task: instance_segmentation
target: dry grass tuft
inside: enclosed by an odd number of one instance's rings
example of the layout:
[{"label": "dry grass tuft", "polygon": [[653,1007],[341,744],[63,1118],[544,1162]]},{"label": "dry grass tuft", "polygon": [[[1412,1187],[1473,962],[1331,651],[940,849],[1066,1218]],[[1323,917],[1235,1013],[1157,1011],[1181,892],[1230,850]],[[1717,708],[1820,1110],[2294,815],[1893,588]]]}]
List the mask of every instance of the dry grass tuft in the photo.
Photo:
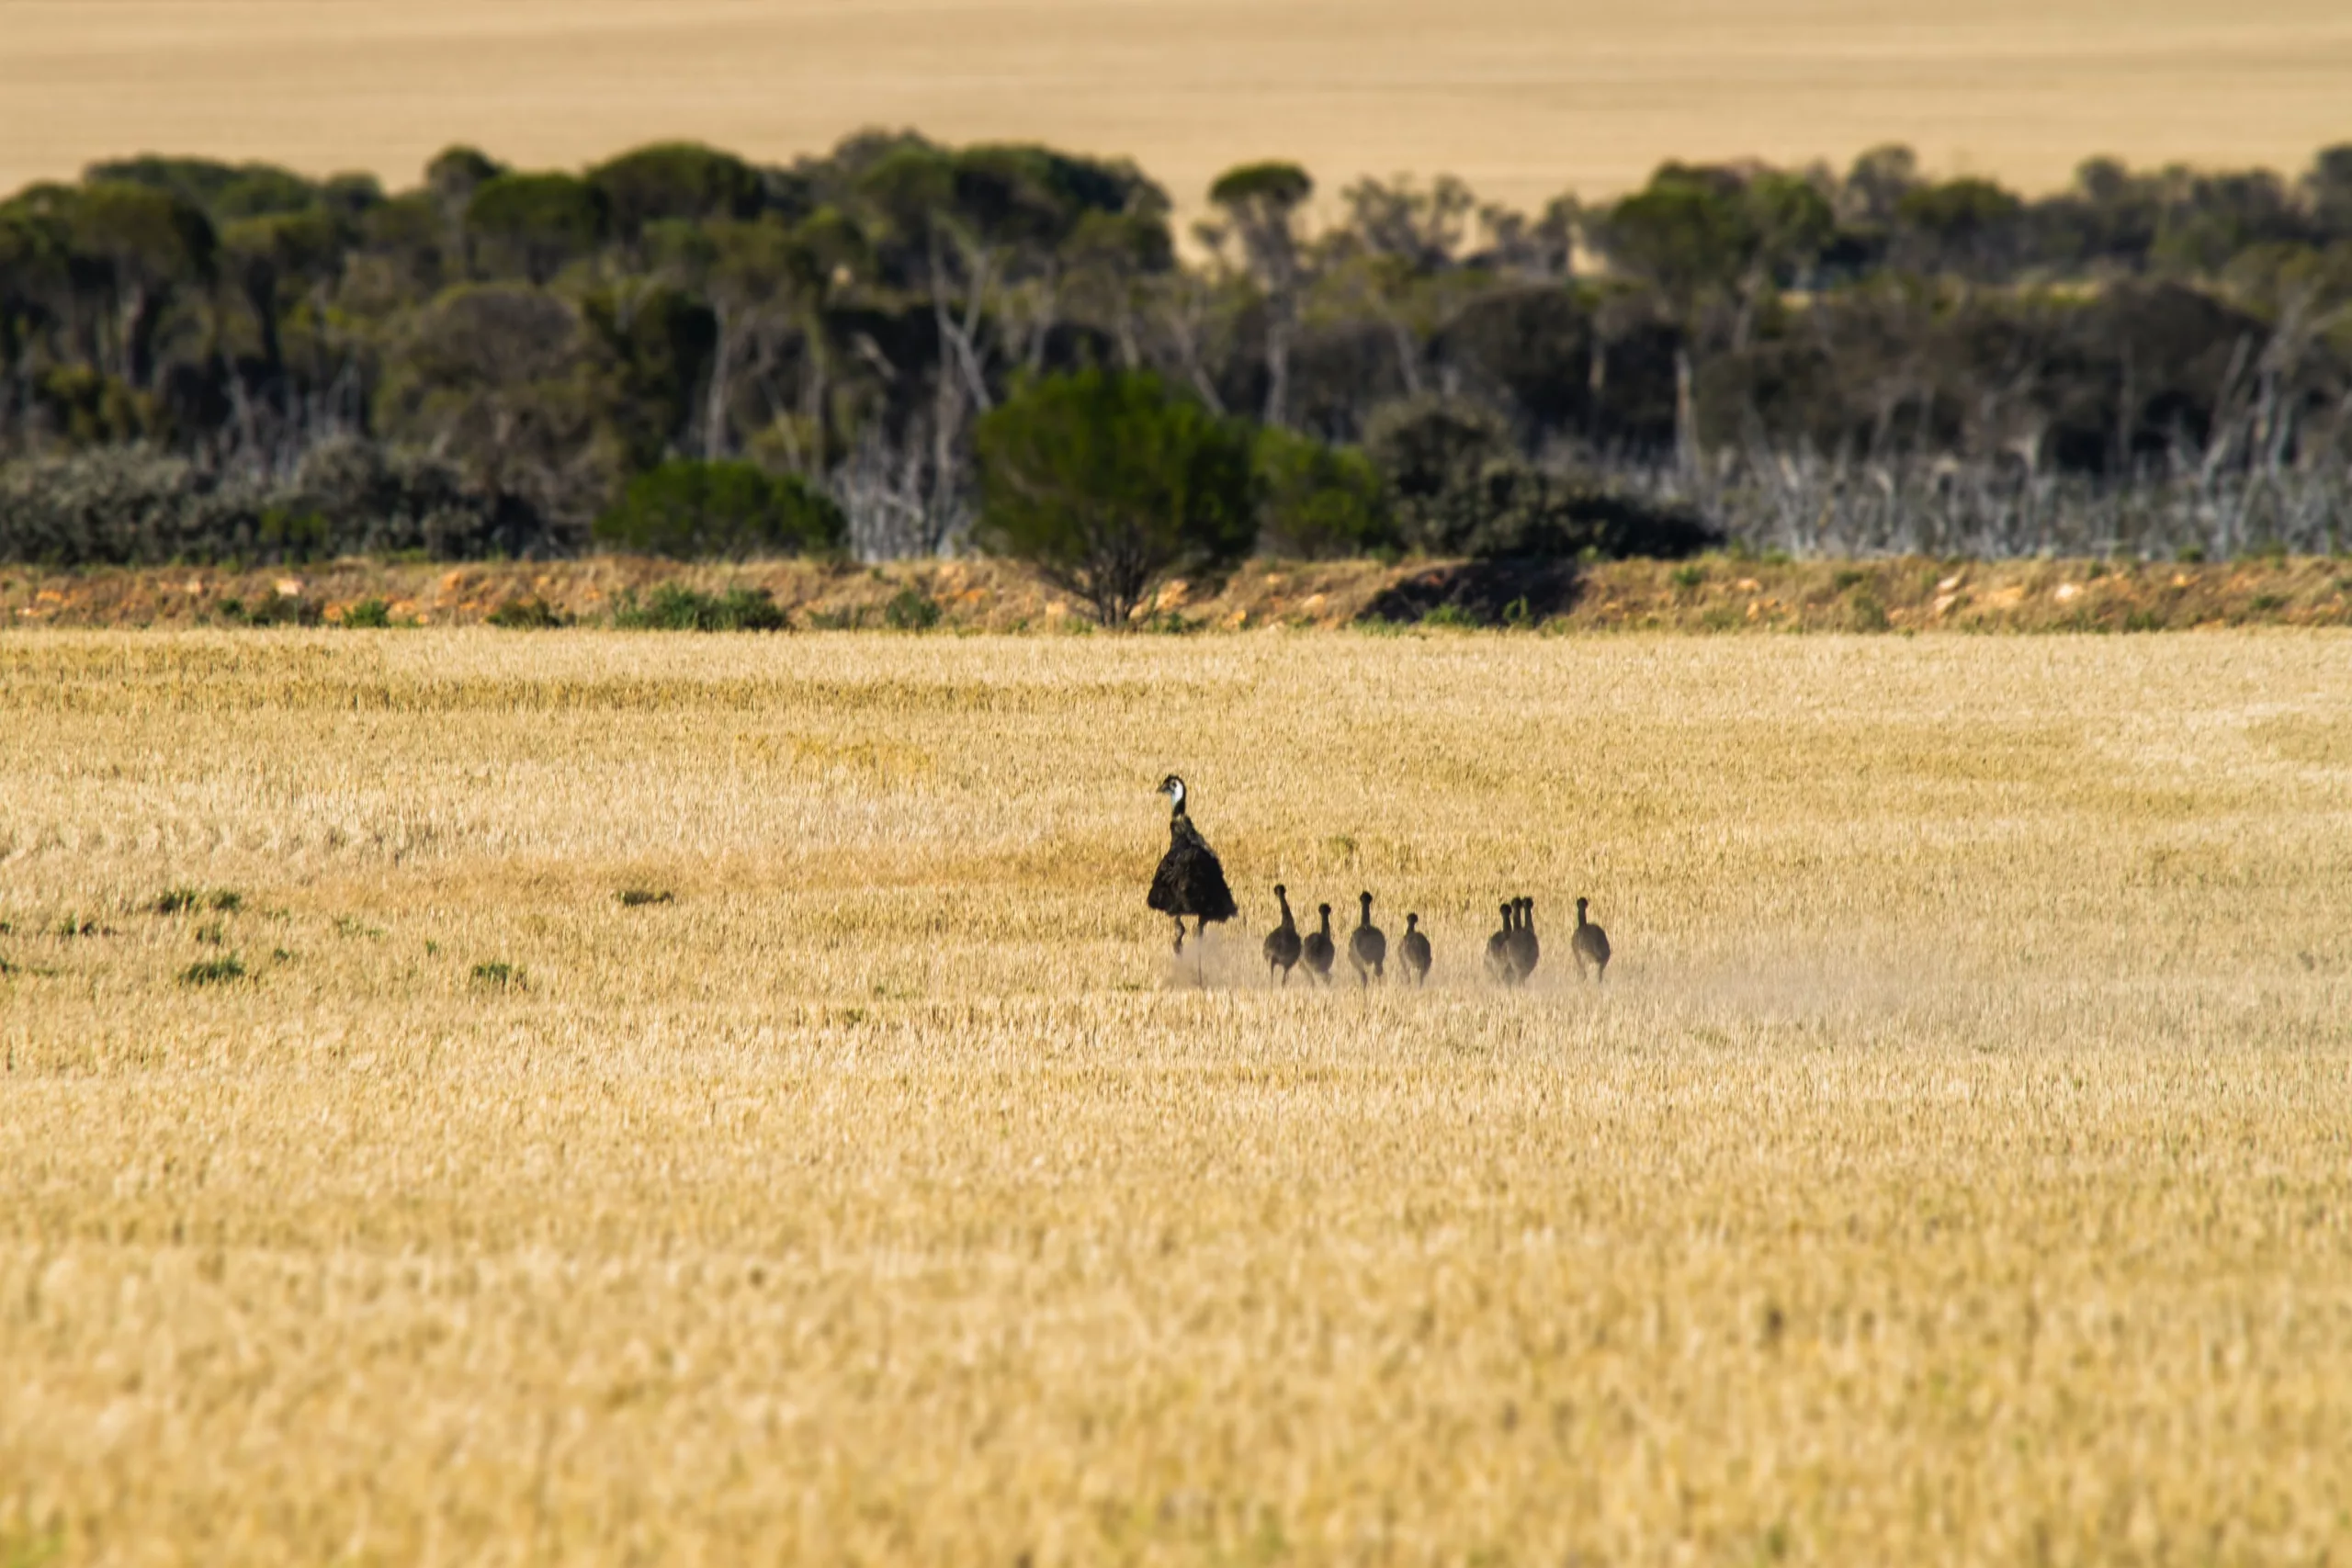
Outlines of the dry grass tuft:
[{"label": "dry grass tuft", "polygon": [[[2352,640],[2320,631],[2123,638],[1214,637],[661,637],[439,629],[364,639],[332,630],[0,637],[0,1562],[901,1561],[2315,1562],[2352,1547]],[[1431,928],[1438,964],[1427,992],[1268,990],[1255,955],[1279,879],[1302,908],[1367,887]],[[1166,829],[1151,785],[1179,766],[1245,904],[1194,988],[1141,897]],[[1499,994],[1477,972],[1498,896],[1533,892],[1549,952],[1532,987]],[[234,984],[188,984],[196,921],[135,918],[162,886],[243,890],[201,915],[254,961]],[[1606,989],[1577,984],[1565,939],[1580,892],[1618,948]],[[614,889],[674,892],[657,919]],[[102,940],[53,933],[110,910]]]}]

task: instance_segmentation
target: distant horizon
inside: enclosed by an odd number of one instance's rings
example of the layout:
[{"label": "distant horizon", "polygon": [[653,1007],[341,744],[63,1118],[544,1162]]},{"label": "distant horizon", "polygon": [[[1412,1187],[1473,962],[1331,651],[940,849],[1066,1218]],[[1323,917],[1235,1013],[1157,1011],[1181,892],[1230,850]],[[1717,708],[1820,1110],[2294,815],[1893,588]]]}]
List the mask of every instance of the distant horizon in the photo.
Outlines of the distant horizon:
[{"label": "distant horizon", "polygon": [[1671,0],[1635,15],[1509,0],[1229,3],[961,0],[851,8],[815,0],[507,1],[496,6],[344,0],[331,8],[221,0],[0,0],[0,192],[143,153],[276,164],[311,175],[365,171],[393,189],[414,185],[435,152],[465,141],[519,167],[577,168],[649,141],[702,141],[764,164],[820,153],[862,128],[910,129],[945,142],[1036,141],[1088,155],[1133,158],[1190,215],[1218,169],[1258,157],[1296,160],[1329,192],[1364,175],[1460,176],[1484,197],[1530,210],[1566,192],[1596,200],[1635,187],[1668,160],[1845,165],[1867,146],[1905,142],[1936,175],[1982,175],[2031,196],[2063,188],[2083,159],[2300,172],[2320,147],[2352,140],[2352,14],[2306,0],[2228,17],[2167,0],[2118,25],[2096,0],[1982,5],[1964,17],[1849,0]]}]

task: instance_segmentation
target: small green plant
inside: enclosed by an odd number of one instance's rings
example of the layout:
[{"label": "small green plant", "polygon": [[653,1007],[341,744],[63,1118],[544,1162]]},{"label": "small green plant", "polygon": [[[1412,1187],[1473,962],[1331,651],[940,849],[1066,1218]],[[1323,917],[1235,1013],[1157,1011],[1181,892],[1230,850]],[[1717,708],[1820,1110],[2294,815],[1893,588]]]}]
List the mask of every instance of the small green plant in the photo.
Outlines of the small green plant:
[{"label": "small green plant", "polygon": [[1850,625],[1855,631],[1874,632],[1886,630],[1890,624],[1888,614],[1883,604],[1871,593],[1865,592],[1855,594],[1849,604]]},{"label": "small green plant", "polygon": [[615,627],[630,630],[729,631],[777,631],[788,629],[789,620],[766,590],[737,587],[718,596],[702,592],[675,582],[659,584],[641,604],[633,592],[625,592],[614,612]]},{"label": "small green plant", "polygon": [[2163,629],[2165,624],[2162,617],[2151,610],[2136,609],[2128,613],[2123,621],[2122,629],[2128,633],[2155,632]]},{"label": "small green plant", "polygon": [[543,597],[532,596],[509,599],[485,618],[488,625],[503,629],[514,630],[554,629],[569,624],[568,618],[552,608]]},{"label": "small green plant", "polygon": [[900,589],[885,605],[883,613],[885,625],[892,630],[919,632],[931,630],[937,626],[943,615],[942,607],[937,601],[918,588],[910,585]]},{"label": "small green plant", "polygon": [[346,629],[386,629],[393,625],[389,603],[382,598],[371,596],[355,603],[345,610],[341,624]]},{"label": "small green plant", "polygon": [[811,629],[824,631],[851,631],[864,629],[867,613],[867,606],[849,606],[835,610],[809,612],[807,622]]},{"label": "small green plant", "polygon": [[1703,566],[1694,563],[1677,568],[1670,575],[1673,582],[1679,590],[1693,591],[1702,587],[1707,580],[1707,571]]},{"label": "small green plant", "polygon": [[1476,616],[1461,605],[1453,604],[1440,604],[1423,615],[1419,624],[1424,627],[1444,629],[1476,629],[1480,624]]},{"label": "small green plant", "polygon": [[380,939],[386,934],[382,930],[369,926],[356,917],[349,915],[339,915],[334,921],[334,930],[339,936],[346,938],[357,938]]},{"label": "small green plant", "polygon": [[163,916],[172,916],[194,911],[202,907],[203,896],[200,890],[193,888],[175,888],[168,890],[158,897],[151,907],[153,913]]},{"label": "small green plant", "polygon": [[179,976],[182,985],[201,986],[228,983],[246,978],[247,972],[239,956],[232,953],[216,958],[199,961],[188,966]]},{"label": "small green plant", "polygon": [[60,919],[52,928],[53,935],[66,939],[97,935],[101,929],[95,919],[67,916]]},{"label": "small green plant", "polygon": [[2266,592],[2255,595],[2249,602],[2248,606],[2251,613],[2257,615],[2268,615],[2284,608],[2289,601],[2282,595]]},{"label": "small green plant", "polygon": [[209,896],[208,901],[210,910],[222,913],[235,913],[242,909],[243,901],[241,894],[233,890],[215,889]]},{"label": "small green plant", "polygon": [[489,961],[476,964],[471,970],[471,978],[475,984],[500,990],[522,988],[526,983],[526,975],[521,967],[503,961]]},{"label": "small green plant", "polygon": [[1188,635],[1202,630],[1202,623],[1190,619],[1172,610],[1165,610],[1153,613],[1136,623],[1136,629],[1148,634],[1173,636]]},{"label": "small green plant", "polygon": [[626,908],[639,908],[654,905],[665,905],[673,902],[673,894],[668,889],[656,890],[638,888],[621,890],[616,896],[619,903]]},{"label": "small green plant", "polygon": [[1502,624],[1506,626],[1514,629],[1524,629],[1535,624],[1530,601],[1526,595],[1521,595],[1504,605],[1501,616]]},{"label": "small green plant", "polygon": [[1839,594],[1845,593],[1861,585],[1869,580],[1869,572],[1859,569],[1844,568],[1835,572],[1832,579],[1833,590]]},{"label": "small green plant", "polygon": [[201,943],[217,946],[225,942],[225,922],[216,920],[198,928],[194,933],[195,939]]},{"label": "small green plant", "polygon": [[2177,552],[2176,558],[2180,562],[2189,564],[2202,563],[2207,558],[2207,552],[2201,545],[2191,544],[2183,547]]}]

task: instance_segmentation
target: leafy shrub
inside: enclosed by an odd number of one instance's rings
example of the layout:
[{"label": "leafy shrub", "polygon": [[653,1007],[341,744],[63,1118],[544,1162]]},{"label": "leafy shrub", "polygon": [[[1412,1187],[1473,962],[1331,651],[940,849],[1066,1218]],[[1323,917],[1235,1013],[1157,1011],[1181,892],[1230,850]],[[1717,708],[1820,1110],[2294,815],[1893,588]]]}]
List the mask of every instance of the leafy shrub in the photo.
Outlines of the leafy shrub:
[{"label": "leafy shrub", "polygon": [[466,489],[453,469],[435,459],[391,452],[359,437],[338,437],[311,447],[288,481],[264,480],[224,474],[139,446],[100,447],[66,457],[27,459],[0,468],[0,558],[60,567],[193,563],[294,564],[347,555],[415,553],[436,560],[546,554],[561,544],[537,514],[513,498],[488,498]]},{"label": "leafy shrub", "polygon": [[723,558],[731,560],[824,552],[837,548],[848,533],[845,515],[831,499],[796,477],[770,475],[751,463],[680,460],[666,462],[630,479],[619,502],[596,521],[594,533],[599,542],[638,552],[680,559]]},{"label": "leafy shrub", "polygon": [[705,593],[674,582],[660,584],[641,604],[633,592],[625,592],[615,609],[613,623],[616,628],[636,630],[730,631],[777,631],[788,629],[788,618],[765,589],[732,588],[720,596]]},{"label": "leafy shrub", "polygon": [[392,626],[389,603],[380,597],[370,597],[355,603],[345,610],[341,625],[347,629],[383,629]]},{"label": "leafy shrub", "polygon": [[1722,543],[1720,535],[1696,517],[1663,510],[1538,468],[1521,457],[1498,416],[1483,408],[1452,400],[1429,398],[1393,402],[1368,422],[1363,450],[1388,487],[1397,536],[1406,546],[1430,555],[1563,559],[1581,557],[1680,558]]},{"label": "leafy shrub", "polygon": [[548,605],[544,597],[532,596],[509,599],[485,618],[489,625],[504,629],[523,630],[557,628],[569,624],[567,618]]},{"label": "leafy shrub", "polygon": [[883,608],[884,622],[890,629],[901,631],[927,631],[936,626],[942,617],[943,610],[937,600],[910,585],[901,589]]},{"label": "leafy shrub", "polygon": [[1024,562],[1046,580],[1088,601],[1102,626],[1122,626],[1157,584],[1179,569],[1220,570],[1245,556],[1255,540],[1251,435],[1148,374],[1089,370],[1035,380],[982,417],[974,434],[982,479],[983,512],[977,536],[985,547]]},{"label": "leafy shrub", "polygon": [[1291,432],[1271,427],[1259,432],[1254,457],[1259,491],[1259,548],[1268,555],[1306,559],[1363,557],[1398,543],[1382,474],[1360,450],[1331,446]]}]

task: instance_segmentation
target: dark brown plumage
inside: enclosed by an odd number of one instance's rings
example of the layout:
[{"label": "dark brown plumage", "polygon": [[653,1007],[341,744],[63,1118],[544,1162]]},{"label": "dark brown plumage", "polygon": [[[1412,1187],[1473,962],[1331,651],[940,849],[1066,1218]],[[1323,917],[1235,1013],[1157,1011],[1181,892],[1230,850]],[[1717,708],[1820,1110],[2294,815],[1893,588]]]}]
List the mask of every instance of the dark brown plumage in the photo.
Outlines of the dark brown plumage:
[{"label": "dark brown plumage", "polygon": [[1486,964],[1490,978],[1508,986],[1513,981],[1510,953],[1510,942],[1512,927],[1513,906],[1508,902],[1498,907],[1502,922],[1499,929],[1489,936],[1486,947]]},{"label": "dark brown plumage", "polygon": [[1159,864],[1148,897],[1148,908],[1172,917],[1176,928],[1175,949],[1181,954],[1184,941],[1183,918],[1194,917],[1197,935],[1204,934],[1205,924],[1230,919],[1238,910],[1217,857],[1188,818],[1184,781],[1171,773],[1163,780],[1159,792],[1171,796],[1170,845]]},{"label": "dark brown plumage", "polygon": [[1428,938],[1418,927],[1419,915],[1408,911],[1407,931],[1399,943],[1400,959],[1408,976],[1416,985],[1424,985],[1432,963],[1431,948]]},{"label": "dark brown plumage", "polygon": [[1514,899],[1516,912],[1515,920],[1508,941],[1509,954],[1516,983],[1524,984],[1534,971],[1540,960],[1541,947],[1533,926],[1532,897]]},{"label": "dark brown plumage", "polygon": [[1374,978],[1385,978],[1384,969],[1386,949],[1385,934],[1372,924],[1371,912],[1374,897],[1368,890],[1360,894],[1360,922],[1351,934],[1350,945],[1351,961],[1363,985],[1367,987]]},{"label": "dark brown plumage", "polygon": [[1596,984],[1605,979],[1605,971],[1611,960],[1611,946],[1605,931],[1588,918],[1589,899],[1580,896],[1577,900],[1577,924],[1570,945],[1577,961],[1580,975],[1589,965],[1593,969]]},{"label": "dark brown plumage", "polygon": [[1327,903],[1318,906],[1320,927],[1317,931],[1306,934],[1303,943],[1302,961],[1312,975],[1328,985],[1336,956],[1336,947],[1330,929],[1330,906]]},{"label": "dark brown plumage", "polygon": [[1280,971],[1280,984],[1286,986],[1289,974],[1301,958],[1302,940],[1287,901],[1286,887],[1277,884],[1273,890],[1281,908],[1281,922],[1264,940],[1262,951],[1272,976],[1275,971]]}]

